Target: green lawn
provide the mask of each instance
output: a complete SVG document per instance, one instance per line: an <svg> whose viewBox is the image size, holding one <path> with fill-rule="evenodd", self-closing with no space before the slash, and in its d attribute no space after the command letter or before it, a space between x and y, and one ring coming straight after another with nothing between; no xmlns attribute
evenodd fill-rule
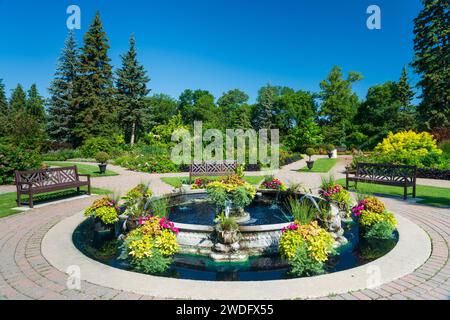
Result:
<svg viewBox="0 0 450 320"><path fill-rule="evenodd" d="M189 178L187 177L164 177L160 179L166 183L176 188L177 188L181 187L183 182L188 183ZM249 183L254 185L258 185L263 181L264 177L262 176L244 176L244 178L243 179ZM193 177L192 180L193 181L198 178L204 178L212 180L216 180L221 178L223 177L213 176L205 176L203 177Z"/></svg>
<svg viewBox="0 0 450 320"><path fill-rule="evenodd" d="M0 194L0 218L15 214L21 211L11 209L17 207L16 200L16 192L11 192L7 193ZM46 193L34 196L34 204L37 205L44 202L60 200L76 196L78 193L74 190L67 190L65 191ZM94 194L108 194L112 191L96 188L92 188L91 191ZM22 196L22 202L26 202L28 200L28 196Z"/></svg>
<svg viewBox="0 0 450 320"><path fill-rule="evenodd" d="M95 166L86 164L82 164L67 162L45 161L46 164L50 166L59 167L66 167L76 165L80 174L90 174L92 178L93 177L114 176L119 175L115 172L110 170L106 170L105 174L101 174L100 175L98 166Z"/></svg>
<svg viewBox="0 0 450 320"><path fill-rule="evenodd" d="M309 172L322 173L326 173L330 171L337 163L338 159L321 158L316 160L315 160L313 168L310 170L305 166L298 171L302 172Z"/></svg>
<svg viewBox="0 0 450 320"><path fill-rule="evenodd" d="M422 199L417 202L419 203L429 205L431 206L444 207L450 206L450 188L435 187L429 186L417 185L416 196ZM388 195L399 196L403 197L403 188L399 187L379 185L359 182L358 185L358 191L365 194L383 194ZM336 182L345 186L345 179L340 179ZM408 192L411 192L412 188L408 188ZM354 182L350 182L350 186L352 186ZM352 190L352 187L349 188ZM408 198L410 197L408 194Z"/></svg>

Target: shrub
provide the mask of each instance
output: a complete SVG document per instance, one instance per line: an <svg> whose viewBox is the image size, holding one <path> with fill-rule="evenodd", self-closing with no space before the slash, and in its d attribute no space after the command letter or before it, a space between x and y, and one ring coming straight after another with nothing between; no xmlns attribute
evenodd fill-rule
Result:
<svg viewBox="0 0 450 320"><path fill-rule="evenodd" d="M109 154L105 152L101 151L97 153L96 152L95 158L98 163L103 164L107 163L107 162L110 158Z"/></svg>
<svg viewBox="0 0 450 320"><path fill-rule="evenodd" d="M111 152L114 146L112 141L106 138L102 137L94 137L86 140L80 149L83 156L86 157L94 157L97 153L102 151L105 152Z"/></svg>
<svg viewBox="0 0 450 320"><path fill-rule="evenodd" d="M293 259L302 243L306 243L308 250L308 255L316 261L322 263L328 260L328 256L334 252L333 246L334 244L334 239L327 231L319 226L316 221L310 223L305 225L299 225L298 223L294 223L285 229L284 229L279 241L279 250L282 256L289 261Z"/></svg>
<svg viewBox="0 0 450 320"><path fill-rule="evenodd" d="M312 148L307 148L305 152L308 157L309 155L310 159L312 155L313 156L315 154L315 150Z"/></svg>
<svg viewBox="0 0 450 320"><path fill-rule="evenodd" d="M69 159L72 159L81 157L82 155L80 151L71 149L59 149L61 150L50 151L47 153L43 155L43 160L46 161L65 161Z"/></svg>
<svg viewBox="0 0 450 320"><path fill-rule="evenodd" d="M179 172L180 166L172 162L170 158L170 152L162 153L147 153L148 150L143 150L140 148L128 153L123 155L116 158L114 162L117 165L125 167L131 170L150 173L160 173Z"/></svg>
<svg viewBox="0 0 450 320"><path fill-rule="evenodd" d="M298 247L296 252L292 259L289 262L290 270L290 274L297 277L318 275L324 273L324 264L314 259L308 252L308 247L306 242L302 242Z"/></svg>
<svg viewBox="0 0 450 320"><path fill-rule="evenodd" d="M417 133L413 131L403 131L393 134L391 131L384 140L375 147L375 154L372 158L378 162L408 165L415 165L419 167L430 167L439 164L442 151L437 147L437 143L431 134L425 132Z"/></svg>
<svg viewBox="0 0 450 320"><path fill-rule="evenodd" d="M24 170L39 169L42 163L41 157L36 150L29 150L19 146L9 145L10 144L2 145L0 143L0 184L10 184L14 182L14 170Z"/></svg>
<svg viewBox="0 0 450 320"><path fill-rule="evenodd" d="M100 219L100 221L106 225L111 225L119 220L118 215L119 211L116 205L116 201L108 197L104 197L100 199L95 201L94 201L92 205L85 209L84 215Z"/></svg>
<svg viewBox="0 0 450 320"><path fill-rule="evenodd" d="M368 238L387 239L393 238L392 237L393 233L395 229L395 227L388 221L381 221L376 223L369 228L364 236Z"/></svg>

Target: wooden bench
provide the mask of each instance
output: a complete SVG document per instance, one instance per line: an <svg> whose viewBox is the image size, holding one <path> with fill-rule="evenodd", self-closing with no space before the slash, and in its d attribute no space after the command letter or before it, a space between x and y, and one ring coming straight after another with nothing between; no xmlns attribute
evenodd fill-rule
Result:
<svg viewBox="0 0 450 320"><path fill-rule="evenodd" d="M18 206L22 206L21 197L23 195L29 195L29 201L28 205L33 209L33 195L65 189L76 188L79 193L81 186L88 186L88 194L91 194L90 175L86 174L79 174L76 166L69 166L71 167L53 168L37 170L19 171L15 170L15 182L17 190L17 202ZM86 180L80 180L80 177L86 177Z"/></svg>
<svg viewBox="0 0 450 320"><path fill-rule="evenodd" d="M189 183L192 183L192 177L197 176L221 176L230 175L236 172L237 166L237 161L233 160L227 160L223 161L204 161L197 163L193 162L190 166L189 177Z"/></svg>
<svg viewBox="0 0 450 320"><path fill-rule="evenodd" d="M404 199L407 199L408 191L408 186L413 188L412 194L415 199L416 195L417 166L408 166L388 164L364 163L358 163L353 177L348 174L352 173L348 170L346 172L346 188L349 189L349 182L353 180L356 189L358 181L363 182L384 185L404 187Z"/></svg>

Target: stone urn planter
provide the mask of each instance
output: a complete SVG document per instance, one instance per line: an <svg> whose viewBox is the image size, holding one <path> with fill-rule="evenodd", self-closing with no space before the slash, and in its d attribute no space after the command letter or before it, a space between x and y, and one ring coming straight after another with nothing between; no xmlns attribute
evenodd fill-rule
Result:
<svg viewBox="0 0 450 320"><path fill-rule="evenodd" d="M306 161L307 167L309 170L313 170L312 169L314 165L314 161Z"/></svg>
<svg viewBox="0 0 450 320"><path fill-rule="evenodd" d="M98 164L99 169L99 173L102 174L104 174L106 171L107 164L105 163L101 164Z"/></svg>

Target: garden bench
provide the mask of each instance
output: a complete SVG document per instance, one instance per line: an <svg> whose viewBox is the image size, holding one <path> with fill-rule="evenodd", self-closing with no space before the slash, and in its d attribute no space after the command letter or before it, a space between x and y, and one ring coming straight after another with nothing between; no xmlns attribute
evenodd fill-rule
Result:
<svg viewBox="0 0 450 320"><path fill-rule="evenodd" d="M407 190L408 186L413 188L413 192L412 194L415 199L416 195L417 166L409 166L388 164L366 163L357 163L356 170L353 177L348 174L352 173L348 170L346 172L346 188L349 189L349 182L353 181L356 189L358 181L362 182L393 186L404 187L404 199L407 199L408 194Z"/></svg>
<svg viewBox="0 0 450 320"><path fill-rule="evenodd" d="M79 174L76 166L69 166L71 167L53 168L35 170L19 171L15 170L15 182L17 190L17 202L18 206L21 206L21 195L29 195L29 207L33 209L33 195L38 194L65 189L76 188L79 193L81 186L88 186L88 194L91 194L90 178L90 174ZM86 177L86 180L80 180L80 177Z"/></svg>
<svg viewBox="0 0 450 320"><path fill-rule="evenodd" d="M190 166L189 177L189 183L192 183L192 176L221 176L230 175L236 172L237 166L237 161L233 160L226 160L224 161L204 161L197 163L193 162Z"/></svg>

